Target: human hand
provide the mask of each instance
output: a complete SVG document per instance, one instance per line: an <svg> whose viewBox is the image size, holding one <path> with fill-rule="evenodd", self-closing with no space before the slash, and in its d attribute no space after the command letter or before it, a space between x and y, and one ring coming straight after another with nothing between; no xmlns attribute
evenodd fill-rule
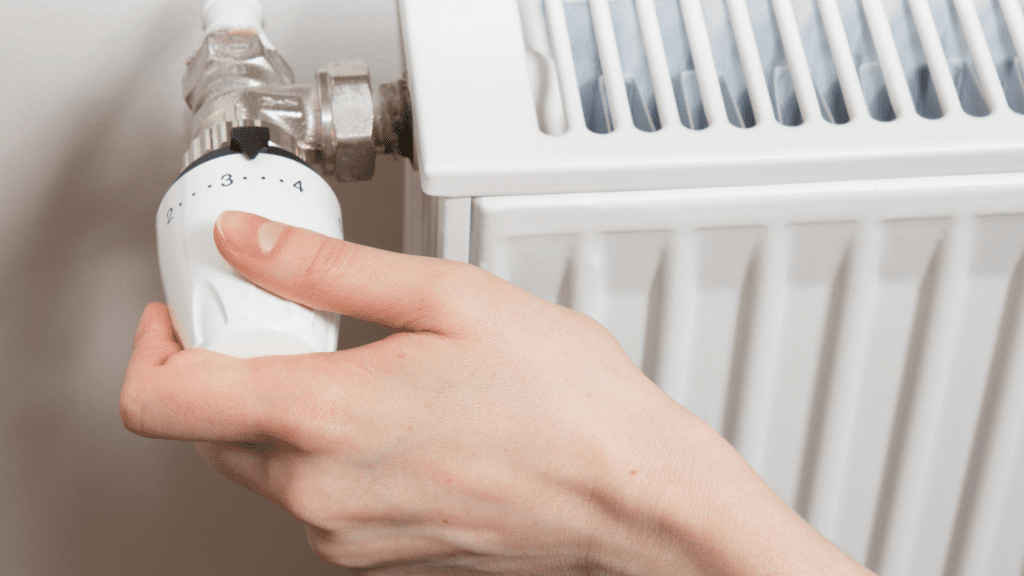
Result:
<svg viewBox="0 0 1024 576"><path fill-rule="evenodd" d="M746 567L726 550L724 533L712 533L714 543L702 542L719 519L730 519L716 504L739 501L760 505L769 526L788 511L719 436L660 391L635 366L607 330L589 317L545 301L472 265L398 254L338 240L243 213L224 213L214 237L223 258L258 286L311 308L336 312L395 329L389 337L362 347L330 353L239 359L201 349L184 350L175 340L166 306L154 302L144 309L121 395L121 416L128 430L147 437L196 441L196 449L220 474L270 499L306 524L310 546L326 561L375 574L453 574L690 573ZM742 544L745 550L777 555L771 542Z"/></svg>

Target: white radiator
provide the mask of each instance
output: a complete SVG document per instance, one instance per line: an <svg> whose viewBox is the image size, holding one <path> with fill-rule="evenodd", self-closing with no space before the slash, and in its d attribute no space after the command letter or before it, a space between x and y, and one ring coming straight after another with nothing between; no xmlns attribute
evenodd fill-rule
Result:
<svg viewBox="0 0 1024 576"><path fill-rule="evenodd" d="M401 13L421 179L406 196L406 251L471 262L550 301L574 308L604 323L639 367L671 396L723 434L779 495L843 550L881 575L1024 575L1024 84L1018 55L1024 54L1024 14L1018 0L589 0L404 0Z"/></svg>

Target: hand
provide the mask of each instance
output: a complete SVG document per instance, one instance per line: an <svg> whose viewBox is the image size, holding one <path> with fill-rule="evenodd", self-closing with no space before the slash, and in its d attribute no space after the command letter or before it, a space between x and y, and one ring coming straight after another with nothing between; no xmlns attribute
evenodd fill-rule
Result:
<svg viewBox="0 0 1024 576"><path fill-rule="evenodd" d="M393 253L334 239L244 213L227 212L218 221L215 240L223 258L258 286L311 308L336 312L395 329L390 337L358 348L331 353L239 359L201 349L184 350L175 340L166 306L154 302L144 309L121 395L121 416L128 430L147 437L195 441L198 452L222 475L270 499L306 524L311 548L326 561L376 574L456 574L684 573L796 566L778 560L778 533L806 539L818 536L766 487L723 439L660 391L635 366L607 330L589 317L543 300L472 265ZM763 540L741 541L753 531ZM761 511L750 515L737 501Z"/></svg>

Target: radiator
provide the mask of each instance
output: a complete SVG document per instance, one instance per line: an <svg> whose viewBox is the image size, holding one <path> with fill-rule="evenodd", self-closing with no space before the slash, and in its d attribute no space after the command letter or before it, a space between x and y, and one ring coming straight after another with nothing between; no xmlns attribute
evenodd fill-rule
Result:
<svg viewBox="0 0 1024 576"><path fill-rule="evenodd" d="M1024 53L1024 14L1018 0L709 0L561 1L404 0L400 8L415 126L419 174L405 198L405 251L470 262L553 302L576 309L604 323L641 370L674 399L719 431L784 500L844 551L881 575L1024 575L1024 86L1019 55Z"/></svg>

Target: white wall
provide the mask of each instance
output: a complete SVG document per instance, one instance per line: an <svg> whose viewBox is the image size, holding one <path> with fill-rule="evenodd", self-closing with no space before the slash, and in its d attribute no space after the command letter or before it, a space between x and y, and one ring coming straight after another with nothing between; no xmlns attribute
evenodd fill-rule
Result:
<svg viewBox="0 0 1024 576"><path fill-rule="evenodd" d="M336 574L308 550L302 525L277 507L217 476L187 443L143 439L129 434L120 423L117 400L137 321L146 302L163 301L156 258L154 220L159 201L180 170L186 109L179 90L184 63L200 42L199 0L106 0L99 2L52 0L48 2L4 2L0 31L0 131L3 152L0 156L0 575L134 575ZM331 60L362 58L368 62L374 83L395 81L404 71L395 0L328 2L265 0L266 31L303 83L312 83L315 70ZM342 202L346 235L350 240L394 250L401 249L401 189L406 163L381 159L374 182L336 187ZM342 327L342 347L356 346L389 334L383 329L349 319Z"/></svg>

